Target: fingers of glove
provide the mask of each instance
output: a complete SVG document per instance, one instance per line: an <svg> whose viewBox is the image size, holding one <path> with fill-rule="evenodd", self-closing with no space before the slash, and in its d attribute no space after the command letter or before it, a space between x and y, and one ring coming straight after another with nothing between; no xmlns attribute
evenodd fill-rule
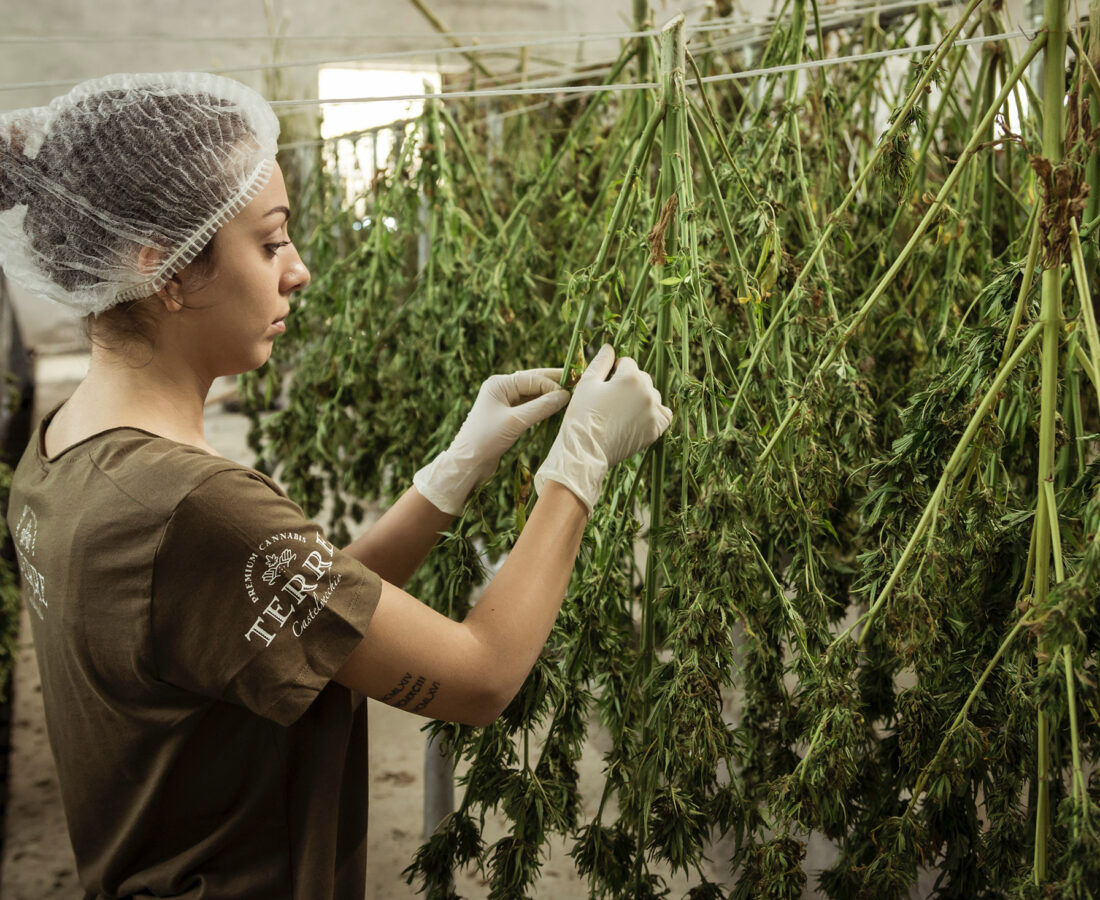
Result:
<svg viewBox="0 0 1100 900"><path fill-rule="evenodd" d="M563 371L560 367L555 369L537 369L518 371L507 377L509 384L508 401L513 404L528 399L561 389L560 382Z"/></svg>
<svg viewBox="0 0 1100 900"><path fill-rule="evenodd" d="M538 368L519 371L513 374L516 376L527 375L535 375L553 380L559 386L565 370L561 367L554 368Z"/></svg>
<svg viewBox="0 0 1100 900"><path fill-rule="evenodd" d="M510 406L532 396L536 396L558 387L557 383L533 373L536 370L527 370L508 374L494 374L484 381L479 392L479 397L484 396L501 405Z"/></svg>
<svg viewBox="0 0 1100 900"><path fill-rule="evenodd" d="M541 421L561 410L570 402L571 394L566 390L555 387L555 389L511 408L511 416L525 428Z"/></svg>
<svg viewBox="0 0 1100 900"><path fill-rule="evenodd" d="M636 375L640 370L635 360L630 357L622 357L618 359L615 368L615 372L611 379L616 381Z"/></svg>
<svg viewBox="0 0 1100 900"><path fill-rule="evenodd" d="M581 377L585 381L591 380L604 381L615 362L615 353L613 347L609 344L604 344L585 370Z"/></svg>

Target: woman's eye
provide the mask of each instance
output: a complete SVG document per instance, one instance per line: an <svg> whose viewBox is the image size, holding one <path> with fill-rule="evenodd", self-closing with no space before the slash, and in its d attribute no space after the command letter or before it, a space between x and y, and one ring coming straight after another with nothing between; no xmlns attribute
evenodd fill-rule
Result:
<svg viewBox="0 0 1100 900"><path fill-rule="evenodd" d="M279 249L292 243L290 240L275 243L267 244L266 243L265 248L270 256L274 257Z"/></svg>

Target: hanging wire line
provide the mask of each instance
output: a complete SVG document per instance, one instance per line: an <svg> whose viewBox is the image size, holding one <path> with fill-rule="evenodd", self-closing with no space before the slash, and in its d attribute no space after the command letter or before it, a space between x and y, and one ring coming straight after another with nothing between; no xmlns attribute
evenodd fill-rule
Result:
<svg viewBox="0 0 1100 900"><path fill-rule="evenodd" d="M839 57L833 57L794 64L780 65L764 68L704 77L700 81L705 84L765 76L773 74L815 69L845 63L917 54L934 50L938 47L938 43L925 44ZM955 40L950 46L966 46L977 45L1010 39L1023 38L1033 42L1038 32L1019 30L992 35Z"/></svg>
<svg viewBox="0 0 1100 900"><path fill-rule="evenodd" d="M459 54L501 54L512 51L593 41L606 41L613 38L626 40L660 35L660 29L650 29L642 31L573 34L529 40L491 44L473 43L467 45L395 51L350 56L231 66L202 69L198 71L221 75L325 66L343 63L384 62ZM927 0L900 0L889 4L859 2L830 8L827 15L820 17L823 24L867 12L886 12L929 5ZM705 33L732 28L751 29L774 24L774 15L755 21L716 20L687 26L688 33ZM81 78L0 84L0 91L25 90L72 87L87 79ZM933 5L953 5L956 0L947 0L947 4L937 3Z"/></svg>
<svg viewBox="0 0 1100 900"><path fill-rule="evenodd" d="M402 59L413 59L427 55L434 56L476 52L483 53L496 53L512 50L574 43L578 41L575 36L557 38L548 38L531 41L494 44L472 44L455 47L436 48L428 51L417 49L341 57L332 57L276 63L212 68L199 71L220 75L244 72L280 70L299 67L313 67L343 63L376 61L381 62ZM70 87L80 83L84 79L18 83L0 85L0 90L9 90L51 87ZM642 37L655 36L661 33L656 28L644 31L626 33L625 37Z"/></svg>
<svg viewBox="0 0 1100 900"><path fill-rule="evenodd" d="M276 35L266 34L208 35L134 34L94 33L50 35L0 35L0 43L54 43L137 42L164 41L172 43L257 42L291 42L369 40L376 41L466 38L473 39L515 37L534 35L590 40L606 40L634 36L637 32L587 30L577 31L536 29L480 31L414 32L392 32ZM773 12L754 18L740 18L731 16L685 26L690 30L707 30L725 27L772 23L777 18ZM827 7L828 12L861 8L889 9L928 5L928 0L906 0L902 3L884 4L870 4L865 0L853 0ZM956 0L932 5L953 5Z"/></svg>
<svg viewBox="0 0 1100 900"><path fill-rule="evenodd" d="M856 14L876 12L891 12L927 6L942 7L960 5L959 0L898 0L892 3L881 3L870 0L855 0L849 3L832 5L820 10L819 18L822 23L839 19L845 19ZM715 20L685 26L686 30L693 32L704 32L722 29L722 20ZM760 25L773 23L776 19L775 14L769 14L765 20L737 22L730 19L725 27L751 25Z"/></svg>
<svg viewBox="0 0 1100 900"><path fill-rule="evenodd" d="M499 87L507 85L541 86L566 83L582 78L594 78L610 73L618 56L610 56L602 59L577 64L574 68L563 70L559 67L530 73L524 72L511 72L479 80L479 84L487 84ZM749 35L741 34L727 36L717 40L709 39L706 45L690 48L694 56L698 59L715 52L727 52L752 46L763 41L770 34L757 32ZM844 27L853 21L853 16L866 9L878 12L903 9L926 5L922 0L906 0L886 6L878 5L843 10L844 15L820 16L820 24L823 31L828 32ZM814 34L817 23L807 22L805 30L806 35ZM953 5L955 0L943 0L942 5ZM548 104L539 104L540 108Z"/></svg>
<svg viewBox="0 0 1100 900"><path fill-rule="evenodd" d="M609 63L593 69L587 64L577 69L563 72L559 69L553 70L554 74L541 78L533 78L525 74L517 77L516 73L500 76L496 80L512 79L526 87L539 87L567 82L581 77L594 78L609 74L617 57L610 57L600 62ZM303 140L279 145L279 150L293 150L318 146L344 140L355 140L371 134L395 128L401 128L413 123L415 119L405 119L318 139ZM712 42L693 50L693 54L698 60L711 53L731 50L750 44L742 35ZM555 100L550 100L500 112L491 112L487 115L501 120L546 109L555 105ZM814 25L807 27L807 33L813 30Z"/></svg>
<svg viewBox="0 0 1100 900"><path fill-rule="evenodd" d="M403 130L415 123L416 119L402 119L320 139L301 140L278 145L281 152L312 148L343 141L355 141L367 136L390 130ZM487 111L485 118L501 120L540 111L554 106L557 100L549 100L499 112ZM698 58L715 51L721 52L751 43L740 35L709 43L704 47L695 49L694 55ZM568 72L540 80L547 82L565 81L579 76L594 77L609 73L613 67L608 65L597 69L586 66L579 72ZM889 8L897 9L925 5L908 1L890 4ZM754 77L771 70L755 70L735 74L738 78ZM969 45L983 40L971 38L957 41L958 45ZM523 84L529 87L539 85L539 81L524 80ZM1018 30L1014 35L1032 38L1030 34ZM920 48L902 48L901 52L916 52ZM808 34L815 29L814 24L808 24L806 30ZM590 86L593 92L599 92L603 87ZM826 27L825 17L821 17L821 26ZM998 35L985 40L997 40L1002 36ZM846 15L851 16L851 9L845 9ZM606 62L614 62L616 58L608 58ZM879 11L888 7L876 6ZM946 6L954 0L947 0Z"/></svg>
<svg viewBox="0 0 1100 900"><path fill-rule="evenodd" d="M608 56L603 58L579 62L563 70L560 65L537 71L509 72L478 80L479 84L499 87L509 83L517 85L540 86L570 82L580 77L589 78L598 77L609 73L619 56ZM830 14L823 14L820 18L820 24L823 30L833 30L852 21L853 16L866 11L889 12L926 5L926 0L903 0L890 4L872 4L868 5L852 4L840 8L838 13L831 12L837 7L830 7ZM697 59L714 52L723 52L751 46L764 40L768 33L755 32L731 35L715 40L709 37L706 45L690 48ZM807 22L804 32L810 36L816 29L816 22ZM940 5L953 5L956 0L940 0Z"/></svg>
<svg viewBox="0 0 1100 900"><path fill-rule="evenodd" d="M547 94L574 95L654 89L661 86L655 82L543 87L527 87L422 93L348 98L287 100L269 101L274 108L296 108L353 103L367 103L393 101L455 100L488 97L512 97ZM934 50L940 44L930 43L891 49L761 68L705 77L702 83L715 83L761 77L773 74L807 70L860 61L918 54ZM970 46L1017 38L1033 39L1035 33L1022 30L953 41L952 46Z"/></svg>

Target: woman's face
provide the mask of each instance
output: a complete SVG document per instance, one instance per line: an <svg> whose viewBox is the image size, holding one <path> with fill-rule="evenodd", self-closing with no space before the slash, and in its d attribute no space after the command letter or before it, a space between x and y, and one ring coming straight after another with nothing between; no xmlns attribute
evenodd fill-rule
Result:
<svg viewBox="0 0 1100 900"><path fill-rule="evenodd" d="M269 358L275 339L286 330L284 321L290 310L290 295L309 284L310 275L288 235L289 207L284 179L277 164L268 183L242 211L216 233L214 248L215 276L198 289L181 296L186 308L166 317L173 333L165 344L183 348L198 373L211 379L218 376L238 374L259 367Z"/></svg>

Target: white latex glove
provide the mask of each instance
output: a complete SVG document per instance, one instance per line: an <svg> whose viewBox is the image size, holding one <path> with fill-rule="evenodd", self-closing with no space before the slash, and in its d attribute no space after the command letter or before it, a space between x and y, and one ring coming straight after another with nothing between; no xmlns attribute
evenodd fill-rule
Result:
<svg viewBox="0 0 1100 900"><path fill-rule="evenodd" d="M540 494L547 479L559 482L572 490L585 503L590 517L599 497L604 479L610 467L655 442L671 423L672 410L662 404L660 394L653 386L651 377L640 370L632 358L621 358L612 377L605 381L615 362L614 349L606 343L586 369L575 388L557 437L546 458L534 476L534 488Z"/></svg>
<svg viewBox="0 0 1100 900"><path fill-rule="evenodd" d="M563 370L559 368L541 368L493 375L483 383L471 410L450 446L430 463L415 473L413 482L418 491L437 508L452 515L460 515L466 501L474 489L491 478L502 456L527 428L557 412L569 402L570 393L559 385Z"/></svg>

